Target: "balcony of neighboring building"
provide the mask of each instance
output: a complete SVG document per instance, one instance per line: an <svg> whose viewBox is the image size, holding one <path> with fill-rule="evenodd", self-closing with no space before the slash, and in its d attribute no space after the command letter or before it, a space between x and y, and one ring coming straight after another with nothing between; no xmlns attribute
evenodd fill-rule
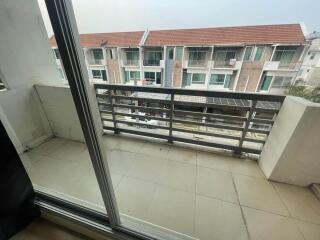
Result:
<svg viewBox="0 0 320 240"><path fill-rule="evenodd" d="M211 48L197 47L189 47L185 49L186 60L184 62L183 67L186 68L204 68L206 69L210 67L210 64Z"/></svg>
<svg viewBox="0 0 320 240"><path fill-rule="evenodd" d="M302 46L274 46L272 57L270 61L266 61L263 69L267 71L298 71L301 65L300 58L303 48Z"/></svg>
<svg viewBox="0 0 320 240"><path fill-rule="evenodd" d="M138 48L130 48L128 49L122 49L122 66L125 67L135 67L139 68L140 66L140 53Z"/></svg>
<svg viewBox="0 0 320 240"><path fill-rule="evenodd" d="M85 57L88 65L105 65L106 63L105 58L104 49L100 48L86 48L88 49L84 49Z"/></svg>
<svg viewBox="0 0 320 240"><path fill-rule="evenodd" d="M212 62L210 66L214 69L228 69L239 70L241 67L241 62L243 51L243 47L215 47L214 49Z"/></svg>
<svg viewBox="0 0 320 240"><path fill-rule="evenodd" d="M143 66L148 67L159 67L163 68L164 66L163 53L163 49L161 48L145 48L144 51Z"/></svg>

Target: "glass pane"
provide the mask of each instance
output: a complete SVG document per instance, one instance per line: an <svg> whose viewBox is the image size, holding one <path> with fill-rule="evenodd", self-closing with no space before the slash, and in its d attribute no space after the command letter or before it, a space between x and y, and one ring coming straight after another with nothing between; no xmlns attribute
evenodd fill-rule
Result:
<svg viewBox="0 0 320 240"><path fill-rule="evenodd" d="M176 55L175 59L181 61L182 59L183 51L183 47L176 47Z"/></svg>
<svg viewBox="0 0 320 240"><path fill-rule="evenodd" d="M224 85L225 75L223 74L213 74L211 75L210 84L213 85Z"/></svg>
<svg viewBox="0 0 320 240"><path fill-rule="evenodd" d="M272 76L265 76L263 80L261 85L260 90L267 91L268 91L270 84L272 80Z"/></svg>
<svg viewBox="0 0 320 240"><path fill-rule="evenodd" d="M244 59L246 61L250 60L251 55L253 47L247 47L245 52Z"/></svg>
<svg viewBox="0 0 320 240"><path fill-rule="evenodd" d="M265 47L257 47L255 56L254 61L259 61L261 59L264 48Z"/></svg>
<svg viewBox="0 0 320 240"><path fill-rule="evenodd" d="M0 77L3 71L6 75L6 83L9 88L7 96L0 94L1 121L4 114L8 122L9 130L16 138L15 147L35 189L50 195L99 212L106 213L105 207L79 119L76 108L70 88L65 82L70 80L63 73L63 69L67 73L71 69L66 69L62 62L59 52L63 53L57 46L52 30L48 35L44 28L39 7L37 1L19 1L19 3L9 3L1 2L0 12L1 17L0 26L2 34L6 38L1 38L1 62ZM83 69L84 79L89 87L89 75L102 78L103 68ZM3 26L12 26L12 20L10 16L14 16L15 31L4 31ZM82 49L78 54L85 67L85 61ZM101 59L102 51L94 51L95 57ZM5 3L8 15L2 14ZM51 26L50 21L46 20L47 27ZM99 116L98 110L93 115ZM10 70L15 65L15 71ZM102 151L104 151L104 145L101 145ZM102 121L97 117L96 122ZM89 88L88 95L92 94ZM11 52L19 54L6 54ZM56 55L52 54L53 48ZM102 102L107 100L101 98Z"/></svg>

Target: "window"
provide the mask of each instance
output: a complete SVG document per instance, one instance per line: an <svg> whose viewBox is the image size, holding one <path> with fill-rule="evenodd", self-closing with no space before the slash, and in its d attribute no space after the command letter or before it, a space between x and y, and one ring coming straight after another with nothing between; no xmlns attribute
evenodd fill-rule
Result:
<svg viewBox="0 0 320 240"><path fill-rule="evenodd" d="M176 47L176 49L175 56L176 54L175 59L181 61L182 61L183 49L183 47Z"/></svg>
<svg viewBox="0 0 320 240"><path fill-rule="evenodd" d="M274 53L274 55L272 61L280 61L280 65L283 66L288 66L291 62L295 53L296 49L296 47L286 47L281 46L277 47Z"/></svg>
<svg viewBox="0 0 320 240"><path fill-rule="evenodd" d="M229 88L231 82L232 76L231 74L212 74L210 78L209 84L212 85L223 85L225 89L226 88Z"/></svg>
<svg viewBox="0 0 320 240"><path fill-rule="evenodd" d="M168 58L169 60L173 60L174 58L174 48L173 47L169 47L168 50Z"/></svg>
<svg viewBox="0 0 320 240"><path fill-rule="evenodd" d="M103 58L103 53L101 49L93 49L92 51L94 59L97 60L102 60Z"/></svg>
<svg viewBox="0 0 320 240"><path fill-rule="evenodd" d="M212 74L210 80L210 85L224 85L225 75L226 74Z"/></svg>
<svg viewBox="0 0 320 240"><path fill-rule="evenodd" d="M144 72L144 76L145 80L146 80L150 83L148 84L161 84L161 73L159 72Z"/></svg>
<svg viewBox="0 0 320 240"><path fill-rule="evenodd" d="M250 60L253 48L254 47L246 47L245 54L244 55L244 59L242 60L246 61L249 61Z"/></svg>
<svg viewBox="0 0 320 240"><path fill-rule="evenodd" d="M128 50L125 52L126 56L126 63L130 65L139 65L139 51L136 50L136 51L129 50L128 52Z"/></svg>
<svg viewBox="0 0 320 240"><path fill-rule="evenodd" d="M126 51L126 54L127 60L139 60L139 51Z"/></svg>
<svg viewBox="0 0 320 240"><path fill-rule="evenodd" d="M125 71L125 82L134 81L139 81L140 79L140 72L138 71Z"/></svg>
<svg viewBox="0 0 320 240"><path fill-rule="evenodd" d="M102 79L106 81L107 79L106 70L92 70L92 75L94 79Z"/></svg>
<svg viewBox="0 0 320 240"><path fill-rule="evenodd" d="M291 84L292 77L279 76L275 76L272 83L272 88L288 88Z"/></svg>
<svg viewBox="0 0 320 240"><path fill-rule="evenodd" d="M189 54L189 60L192 61L201 61L206 59L206 52L202 51L190 51Z"/></svg>
<svg viewBox="0 0 320 240"><path fill-rule="evenodd" d="M160 65L160 60L162 60L162 52L160 51L146 51L145 53L145 57L144 61L145 65L156 66Z"/></svg>
<svg viewBox="0 0 320 240"><path fill-rule="evenodd" d="M262 81L260 88L261 91L268 91L269 89L269 87L271 83L273 77L271 76L269 76L265 75Z"/></svg>
<svg viewBox="0 0 320 240"><path fill-rule="evenodd" d="M205 80L206 74L194 73L193 72L192 80L192 84L204 84L205 82Z"/></svg>
<svg viewBox="0 0 320 240"><path fill-rule="evenodd" d="M56 59L60 59L60 53L58 49L53 49Z"/></svg>
<svg viewBox="0 0 320 240"><path fill-rule="evenodd" d="M254 56L254 61L260 61L264 50L264 47L259 46L261 47L256 47L255 58Z"/></svg>
<svg viewBox="0 0 320 240"><path fill-rule="evenodd" d="M231 59L235 59L236 57L236 50L230 50L226 49L228 50L220 50L216 51L215 58L214 60L218 62L225 63Z"/></svg>

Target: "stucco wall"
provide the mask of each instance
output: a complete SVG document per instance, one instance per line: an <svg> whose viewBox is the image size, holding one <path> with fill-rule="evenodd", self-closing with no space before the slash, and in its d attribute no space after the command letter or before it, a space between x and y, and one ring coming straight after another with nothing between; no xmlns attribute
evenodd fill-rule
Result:
<svg viewBox="0 0 320 240"><path fill-rule="evenodd" d="M114 84L122 84L121 75L119 71L119 61L117 60L110 59L106 60L107 64L108 74L108 79L109 83Z"/></svg>
<svg viewBox="0 0 320 240"><path fill-rule="evenodd" d="M48 120L52 129L54 135L63 138L84 142L84 139L78 116L76 110L72 97L70 89L68 86L55 86L35 85L35 88L39 96L42 105Z"/></svg>
<svg viewBox="0 0 320 240"><path fill-rule="evenodd" d="M260 61L243 61L242 68L241 68L236 88L236 91L240 91L255 92L256 88L259 83L262 71L265 61L269 61L270 58L272 53L272 47L270 46L266 46ZM247 79L249 79L248 84L247 83Z"/></svg>
<svg viewBox="0 0 320 240"><path fill-rule="evenodd" d="M173 87L175 88L179 88L181 87L182 79L182 63L183 62L175 60L177 61L174 62L173 71Z"/></svg>
<svg viewBox="0 0 320 240"><path fill-rule="evenodd" d="M6 84L9 90L0 92L0 105L2 109L2 115L4 115L12 129L24 148L36 145L45 139L51 136L52 132L39 101L38 96L32 85L38 83L49 84L53 83L58 84L63 84L59 74L53 54L49 44L48 37L42 19L41 13L36 0L15 1L5 0L0 2L0 27L1 31L0 54L0 68Z"/></svg>
<svg viewBox="0 0 320 240"><path fill-rule="evenodd" d="M320 166L319 162L320 150L320 143L319 139L320 133L320 104L313 103L303 99L295 97L286 97L266 143L261 154L259 161L259 165L264 172L268 179L281 182L303 186L307 186L313 183L320 183Z"/></svg>

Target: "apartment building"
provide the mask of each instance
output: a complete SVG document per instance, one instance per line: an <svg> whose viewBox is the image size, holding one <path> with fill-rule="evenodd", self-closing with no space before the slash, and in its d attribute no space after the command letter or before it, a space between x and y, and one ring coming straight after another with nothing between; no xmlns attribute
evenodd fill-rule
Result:
<svg viewBox="0 0 320 240"><path fill-rule="evenodd" d="M314 32L306 37L308 44L304 58L300 69L297 75L296 81L300 84L305 85L312 87L319 87L320 85L320 33L318 32Z"/></svg>
<svg viewBox="0 0 320 240"><path fill-rule="evenodd" d="M147 85L162 87L187 88L195 89L270 93L281 94L288 88L295 79L300 68L305 51L305 37L299 24L284 24L280 25L270 25L192 29L158 30L116 33L82 34L80 38L83 47L90 79L94 81L106 81L112 84ZM58 59L58 55L54 37L49 40ZM62 63L58 63L59 70L63 76Z"/></svg>

